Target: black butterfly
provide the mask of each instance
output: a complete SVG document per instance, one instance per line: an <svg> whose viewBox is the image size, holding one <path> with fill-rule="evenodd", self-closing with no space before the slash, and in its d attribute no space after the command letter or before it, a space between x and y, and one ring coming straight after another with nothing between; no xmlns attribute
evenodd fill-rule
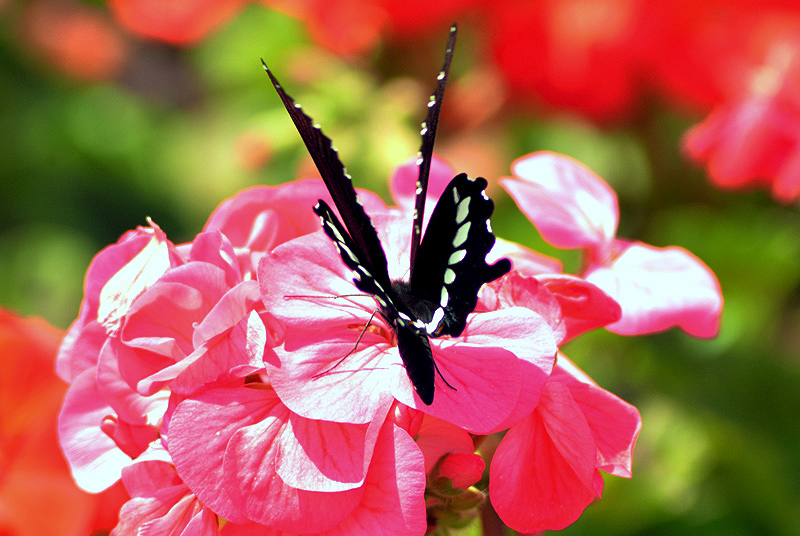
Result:
<svg viewBox="0 0 800 536"><path fill-rule="evenodd" d="M373 295L379 305L378 310L396 334L398 348L409 378L421 400L429 406L433 401L436 368L428 337L457 336L464 330L467 317L476 307L479 288L510 271L511 263L507 258L488 266L485 259L495 241L489 221L494 203L484 194L488 182L482 178L472 179L463 173L452 179L437 202L422 239L422 222L435 135L443 96L456 38L456 25L450 31L443 68L439 75L436 89L428 104L429 111L421 130L422 139L412 235L409 281L391 280L388 274L387 261L376 231L358 200L349 175L345 171L331 142L283 89L264 63L265 69L301 136L328 189L341 217L342 223L326 203L320 199L314 210L321 220L325 232L335 243L346 266L355 272L354 282L361 291Z"/></svg>

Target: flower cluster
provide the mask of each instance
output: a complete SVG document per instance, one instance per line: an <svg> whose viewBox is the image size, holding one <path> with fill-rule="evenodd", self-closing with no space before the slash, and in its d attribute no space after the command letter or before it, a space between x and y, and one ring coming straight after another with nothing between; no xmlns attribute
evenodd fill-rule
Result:
<svg viewBox="0 0 800 536"><path fill-rule="evenodd" d="M715 333L722 303L719 288L710 270L684 250L625 242L615 238L617 211L615 194L599 177L565 157L547 153L522 158L504 184L545 238L559 247L583 247L588 260L583 274L563 275L559 262L500 239L490 255L511 257L515 269L484 288L461 336L430 339L438 371L435 400L429 407L419 400L403 367L392 330L376 311L376 300L360 292L311 209L318 199L330 200L322 181L314 179L247 190L221 204L192 243L174 245L155 223L128 233L96 256L86 275L84 302L60 349L57 373L71 383L59 420L60 439L76 481L85 490L99 492L121 479L132 499L123 506L114 534L161 533L190 535L395 534L421 535L436 528L467 525L486 498L487 485L492 506L508 526L523 532L562 528L575 521L604 488L600 471L629 478L634 445L642 422L636 409L596 384L558 350L564 342L600 325L624 334L640 334L679 326L694 335L709 336ZM385 246L390 276L402 279L407 269L416 164L407 164L391 177L396 206L390 208L371 192L358 192ZM429 196L434 199L454 173L438 159L432 169ZM482 439L505 431L494 452L481 450Z"/></svg>

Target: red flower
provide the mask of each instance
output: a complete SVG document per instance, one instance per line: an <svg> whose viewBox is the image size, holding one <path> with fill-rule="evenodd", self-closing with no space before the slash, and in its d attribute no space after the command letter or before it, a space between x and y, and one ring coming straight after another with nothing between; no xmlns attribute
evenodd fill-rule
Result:
<svg viewBox="0 0 800 536"><path fill-rule="evenodd" d="M100 508L115 513L122 501L117 489L101 497L89 495L75 487L58 445L56 425L59 406L67 387L53 372L54 359L62 333L42 320L21 318L0 309L0 353L3 357L4 372L0 381L0 399L5 410L0 425L0 533L11 536L50 536L56 526L58 533L67 536L82 536L101 530L107 530L114 524ZM47 516L42 516L42 504L47 506Z"/></svg>
<svg viewBox="0 0 800 536"><path fill-rule="evenodd" d="M246 0L187 0L162 2L150 0L110 0L111 7L118 20L127 28L137 34L177 44L189 44L197 41L231 17L239 10Z"/></svg>

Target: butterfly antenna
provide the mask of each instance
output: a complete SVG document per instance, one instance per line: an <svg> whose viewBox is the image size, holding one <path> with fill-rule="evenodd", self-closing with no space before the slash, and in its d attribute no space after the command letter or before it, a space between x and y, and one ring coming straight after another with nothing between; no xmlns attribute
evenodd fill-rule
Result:
<svg viewBox="0 0 800 536"><path fill-rule="evenodd" d="M422 138L422 142L418 157L419 173L416 188L416 194L410 258L410 267L414 266L417 250L421 240L426 195L436 132L438 125L440 111L455 44L457 31L457 25L453 24L450 29L450 33L446 47L444 64L437 77L437 86L435 92L429 99L427 116L421 127L420 133Z"/></svg>

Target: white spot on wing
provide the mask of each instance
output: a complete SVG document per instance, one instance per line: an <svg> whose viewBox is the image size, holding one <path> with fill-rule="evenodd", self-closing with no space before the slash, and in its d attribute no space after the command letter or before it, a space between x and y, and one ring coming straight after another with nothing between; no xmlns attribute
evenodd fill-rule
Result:
<svg viewBox="0 0 800 536"><path fill-rule="evenodd" d="M449 299L449 294L446 287L443 287L441 293L440 302L440 306L442 307L446 307L448 303Z"/></svg>
<svg viewBox="0 0 800 536"><path fill-rule="evenodd" d="M470 198L465 198L459 202L457 207L456 222L459 224L463 223L467 217L469 213Z"/></svg>
<svg viewBox="0 0 800 536"><path fill-rule="evenodd" d="M469 230L471 226L471 222L469 221L460 226L452 243L453 247L457 248L463 244L468 238Z"/></svg>
<svg viewBox="0 0 800 536"><path fill-rule="evenodd" d="M464 259L467 253L465 249L461 249L454 252L448 259L448 265L452 266L458 263Z"/></svg>
<svg viewBox="0 0 800 536"><path fill-rule="evenodd" d="M448 268L445 270L444 277L444 283L448 285L453 283L455 281L456 275L453 269Z"/></svg>
<svg viewBox="0 0 800 536"><path fill-rule="evenodd" d="M436 330L436 329L444 318L444 308L438 308L434 313L431 320L425 327L428 334L433 334Z"/></svg>

